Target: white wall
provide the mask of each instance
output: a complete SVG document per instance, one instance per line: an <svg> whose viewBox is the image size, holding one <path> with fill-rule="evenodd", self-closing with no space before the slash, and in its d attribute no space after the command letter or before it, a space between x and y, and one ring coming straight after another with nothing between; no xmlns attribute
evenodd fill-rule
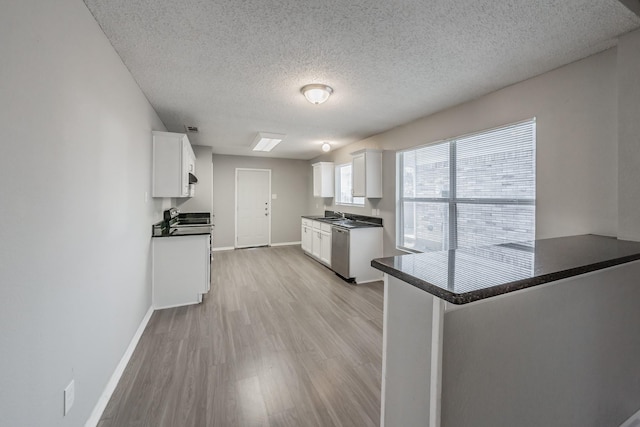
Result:
<svg viewBox="0 0 640 427"><path fill-rule="evenodd" d="M213 211L215 215L214 221L215 225L213 237L213 248L226 248L234 246L235 224L235 168L271 169L272 194L277 194L277 199L272 200L271 225L272 244L294 242L300 242L301 236L301 227L300 216L307 214L307 195L310 188L311 176L311 168L307 161L286 159L220 155L214 154L213 159Z"/></svg>
<svg viewBox="0 0 640 427"><path fill-rule="evenodd" d="M537 176L536 237L540 238L589 233L615 235L617 231L617 105L616 48L601 53L503 89L475 100L396 128L314 159L310 163L320 160L342 162L349 161L348 153L364 147L379 148L390 151L383 160L383 174L384 196L380 201L368 202L365 208L350 208L345 211L370 215L372 206L380 208L385 225L385 255L395 255L395 162L392 158L394 151L498 126L533 117L537 117ZM310 213L320 213L322 206L316 207L316 199L312 199L309 208Z"/></svg>
<svg viewBox="0 0 640 427"><path fill-rule="evenodd" d="M87 420L105 386L150 305L150 225L159 218L164 200L145 200L145 192L150 192L151 131L165 128L81 0L40 1L36 0L4 1L0 18L0 125L3 137L0 171L0 373L0 424L8 426L80 426ZM69 414L63 418L63 388L75 378L75 403Z"/></svg>
<svg viewBox="0 0 640 427"><path fill-rule="evenodd" d="M617 64L618 84L618 120L619 168L618 172L619 186L618 190L619 208L619 238L633 240L640 240L640 30L620 38L618 49L618 60Z"/></svg>
<svg viewBox="0 0 640 427"><path fill-rule="evenodd" d="M640 322L640 290L637 279L640 274L640 262L636 261L591 273L458 307L444 315L442 390L442 427L487 427L504 426L537 427L577 426L586 427L619 426L640 408L640 336L636 327Z"/></svg>

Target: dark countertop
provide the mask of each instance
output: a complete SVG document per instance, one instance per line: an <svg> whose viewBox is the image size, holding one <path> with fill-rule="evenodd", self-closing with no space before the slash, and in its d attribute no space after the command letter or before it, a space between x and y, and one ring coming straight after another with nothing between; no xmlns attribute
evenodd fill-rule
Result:
<svg viewBox="0 0 640 427"><path fill-rule="evenodd" d="M353 214L345 214L345 222L336 222L335 220L339 216L332 211L325 211L325 216L302 216L302 218L308 219L325 223L348 229L359 228L383 227L381 218L364 216Z"/></svg>
<svg viewBox="0 0 640 427"><path fill-rule="evenodd" d="M373 267L454 304L464 304L594 271L640 259L640 242L625 241L610 237L593 235L573 236L538 240L531 242L517 243L405 255L393 257L375 259L370 263Z"/></svg>
<svg viewBox="0 0 640 427"><path fill-rule="evenodd" d="M183 236L206 235L210 235L211 233L210 228L207 232L198 227L198 230L190 229L175 229L170 232L163 232L160 234L156 234L152 235L153 238L158 237L178 237Z"/></svg>

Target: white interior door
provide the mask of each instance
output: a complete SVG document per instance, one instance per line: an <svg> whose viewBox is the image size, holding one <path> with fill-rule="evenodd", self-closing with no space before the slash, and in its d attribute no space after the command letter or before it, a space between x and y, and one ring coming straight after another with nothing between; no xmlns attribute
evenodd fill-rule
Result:
<svg viewBox="0 0 640 427"><path fill-rule="evenodd" d="M271 188L271 171L259 169L236 169L236 248L270 245Z"/></svg>

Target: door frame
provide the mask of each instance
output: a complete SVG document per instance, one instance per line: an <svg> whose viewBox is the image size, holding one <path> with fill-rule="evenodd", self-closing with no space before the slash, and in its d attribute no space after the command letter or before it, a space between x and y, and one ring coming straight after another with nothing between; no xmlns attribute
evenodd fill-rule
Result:
<svg viewBox="0 0 640 427"><path fill-rule="evenodd" d="M238 246L238 233L237 229L238 221L238 176L240 171L253 171L268 172L268 214L268 242L267 246L271 246L272 205L271 196L271 183L272 169L244 168L235 168L234 193L235 191L234 216L234 248L236 249L250 247L252 246Z"/></svg>

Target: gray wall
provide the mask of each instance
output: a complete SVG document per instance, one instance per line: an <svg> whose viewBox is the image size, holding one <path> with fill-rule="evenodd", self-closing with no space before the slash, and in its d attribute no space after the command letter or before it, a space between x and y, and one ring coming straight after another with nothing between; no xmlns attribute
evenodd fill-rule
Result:
<svg viewBox="0 0 640 427"><path fill-rule="evenodd" d="M272 194L277 194L277 199L272 200L271 226L272 244L300 241L300 216L307 214L308 197L311 179L311 168L306 160L298 160L219 155L213 155L213 211L215 215L214 221L215 225L213 240L213 248L225 248L234 246L235 223L235 168L271 169Z"/></svg>
<svg viewBox="0 0 640 427"><path fill-rule="evenodd" d="M151 131L165 128L82 1L64 0L49 2L28 0L4 2L0 16L0 95L3 142L0 158L0 369L0 424L8 426L83 426L151 304L150 269L150 227L169 200L145 200L145 193L150 193ZM63 388L75 378L75 403L69 414L63 418Z"/></svg>
<svg viewBox="0 0 640 427"><path fill-rule="evenodd" d="M379 208L385 223L385 255L395 254L395 151L533 117L537 117L537 177L536 238L591 233L613 235L617 233L618 200L617 107L616 48L601 53L503 89L475 100L396 128L314 159L310 163L321 160L339 163L350 161L349 153L365 147L388 150L383 157L383 175L384 197L379 200L368 201L364 208L350 207L344 211L371 215L371 208ZM323 204L332 207L333 199L310 199L309 213L321 213Z"/></svg>
<svg viewBox="0 0 640 427"><path fill-rule="evenodd" d="M640 335L637 328L640 323L640 288L636 280L640 275L640 262L635 262L557 282L547 286L514 293L473 304L445 313L444 322L442 392L442 427L493 427L497 426L546 427L580 426L585 427L618 426L638 410L640 399Z"/></svg>
<svg viewBox="0 0 640 427"><path fill-rule="evenodd" d="M213 208L213 181L212 158L212 147L208 146L203 146L193 145L194 152L196 156L196 176L198 179L195 189L195 196L190 198L180 198L176 199L176 206L183 212L212 212Z"/></svg>
<svg viewBox="0 0 640 427"><path fill-rule="evenodd" d="M618 164L618 172L619 186L618 190L619 210L619 238L633 240L640 240L640 71L640 31L636 31L621 38L618 47L618 126L618 143L619 147Z"/></svg>

